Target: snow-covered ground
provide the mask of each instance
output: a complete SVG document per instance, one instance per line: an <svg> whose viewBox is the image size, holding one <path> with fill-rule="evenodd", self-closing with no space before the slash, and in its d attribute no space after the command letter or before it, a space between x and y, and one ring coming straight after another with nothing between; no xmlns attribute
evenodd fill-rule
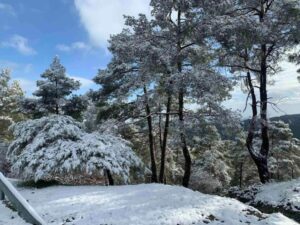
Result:
<svg viewBox="0 0 300 225"><path fill-rule="evenodd" d="M190 225L208 224L215 225L219 224L226 225L246 224L257 225L296 225L297 223L287 218L280 214L275 214L269 215L261 213L257 210L238 201L233 199L204 194L180 187L155 184L142 184L144 185L121 186L108 187L100 186L56 186L40 189L18 188L21 193L37 211L47 223L60 225L65 224L88 225L99 225L103 224L116 225ZM18 218L11 219L11 215L16 215L8 210L2 210L2 205L0 205L0 212L1 224L19 225L23 225Z"/></svg>
<svg viewBox="0 0 300 225"><path fill-rule="evenodd" d="M290 181L282 182L276 182L263 185L254 185L249 187L242 191L238 190L233 190L233 194L238 198L242 199L250 204L256 205L261 204L268 206L271 206L275 208L281 208L286 210L300 213L300 179Z"/></svg>
<svg viewBox="0 0 300 225"><path fill-rule="evenodd" d="M254 199L254 202L259 202L274 206L275 207L282 207L287 210L291 210L300 213L300 179L296 179L298 180L286 181L288 182L272 183L261 186L258 193L256 195Z"/></svg>
<svg viewBox="0 0 300 225"><path fill-rule="evenodd" d="M20 225L27 224L20 218L16 212L14 212L8 208L0 201L0 225Z"/></svg>

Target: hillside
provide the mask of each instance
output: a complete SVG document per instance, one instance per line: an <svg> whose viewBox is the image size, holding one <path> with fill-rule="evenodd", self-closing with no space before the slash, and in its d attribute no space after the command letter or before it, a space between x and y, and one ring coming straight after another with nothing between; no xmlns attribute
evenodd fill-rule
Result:
<svg viewBox="0 0 300 225"><path fill-rule="evenodd" d="M38 189L18 188L22 194L43 218L47 223L56 225L67 224L85 225L90 224L132 225L206 225L204 224L218 225L222 224L231 225L249 224L256 225L297 225L297 223L278 213L274 214L264 214L252 207L246 205L234 199L203 194L182 187L153 184L145 184L141 185L117 186L110 187L90 186L55 186L42 189ZM23 225L14 213L8 216L6 211L1 210L2 205L0 203L0 224ZM5 215L2 217L3 211Z"/></svg>

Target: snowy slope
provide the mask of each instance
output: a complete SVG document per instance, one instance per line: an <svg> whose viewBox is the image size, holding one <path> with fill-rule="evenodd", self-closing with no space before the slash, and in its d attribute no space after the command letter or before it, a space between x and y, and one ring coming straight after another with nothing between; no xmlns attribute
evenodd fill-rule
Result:
<svg viewBox="0 0 300 225"><path fill-rule="evenodd" d="M24 222L18 215L16 212L14 212L8 208L0 201L0 225L29 225L29 224Z"/></svg>
<svg viewBox="0 0 300 225"><path fill-rule="evenodd" d="M240 224L263 225L296 225L297 223L290 220L280 214L275 214L269 215L263 214L251 207L243 204L236 200L232 199L203 194L180 187L174 186L167 186L155 184L145 184L143 185L106 187L96 186L82 186L78 187L62 186L57 186L41 189L35 189L19 188L20 192L46 221L50 224L61 225L61 224L92 225L108 224L113 225L193 225L208 224L215 225L219 224L232 225ZM22 225L26 223L14 223L9 218L11 214L10 212L4 217L7 221L3 222L3 218L1 224L15 224Z"/></svg>
<svg viewBox="0 0 300 225"><path fill-rule="evenodd" d="M263 185L253 185L243 190L241 190L234 188L230 190L232 197L234 197L242 200L242 201L252 205L261 205L270 206L274 208L280 208L288 211L295 212L300 212L300 179L290 181L282 182L276 182Z"/></svg>
<svg viewBox="0 0 300 225"><path fill-rule="evenodd" d="M300 179L296 179L298 180L287 181L289 182L272 183L265 185L264 185L259 188L259 192L255 195L254 202L261 202L265 204L274 206L275 207L282 207L287 210L291 210L300 213Z"/></svg>

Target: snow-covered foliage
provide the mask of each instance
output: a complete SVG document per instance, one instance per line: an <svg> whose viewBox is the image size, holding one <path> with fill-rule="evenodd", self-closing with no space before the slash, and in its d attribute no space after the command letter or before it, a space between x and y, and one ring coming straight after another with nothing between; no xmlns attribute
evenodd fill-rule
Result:
<svg viewBox="0 0 300 225"><path fill-rule="evenodd" d="M294 53L290 55L289 58L290 61L296 63L298 65L300 65L300 53ZM300 69L298 69L297 72L300 73ZM300 81L300 75L298 78L298 81Z"/></svg>
<svg viewBox="0 0 300 225"><path fill-rule="evenodd" d="M259 178L258 178L256 170L255 165L246 147L246 131L242 131L237 134L233 140L226 141L225 146L226 151L228 155L229 159L228 165L230 166L230 173L232 177L231 184L229 185L238 186L236 185L243 186L247 186L259 182Z"/></svg>
<svg viewBox="0 0 300 225"><path fill-rule="evenodd" d="M127 16L125 24L129 27L120 33L111 37L109 49L113 56L111 61L106 69L100 70L94 81L101 86L97 94L99 102L103 101L109 104L130 103L135 107L135 114L130 118L135 122L137 118L146 121L138 132L143 132L149 143L151 166L154 182L156 178L156 164L154 155L154 145L161 146L161 157L160 182L162 182L165 162L170 136L169 121L177 119L178 130L176 129L179 145L185 160L183 184L188 187L191 163L190 151L185 126L189 114L193 114L192 110L186 110L188 104L195 104L207 114L213 111L220 106L221 102L229 98L232 87L232 81L219 72L213 58L213 52L209 43L202 40L204 36L202 28L198 30L198 25L203 23L201 15L191 2L187 0L177 1L168 1L154 0L150 2L153 17L149 20L144 14L136 18Z"/></svg>
<svg viewBox="0 0 300 225"><path fill-rule="evenodd" d="M96 106L92 101L89 101L87 105L87 107L84 113L83 114L83 122L85 130L89 131L87 132L92 132L96 130L97 128L97 118L99 110Z"/></svg>
<svg viewBox="0 0 300 225"><path fill-rule="evenodd" d="M73 187L67 186L56 186L40 189L35 189L19 188L21 193L31 204L47 223L55 225L68 224L84 225L101 224L126 225L174 225L178 224L183 225L223 225L298 225L295 221L291 220L279 213L269 215L261 212L236 200L212 195L207 195L184 188L176 186L161 185L153 184L144 184L142 185L136 185L112 187L86 186ZM17 216L8 210L0 203L0 223L4 220L4 224L17 225L26 225L17 218L8 217L7 214Z"/></svg>
<svg viewBox="0 0 300 225"><path fill-rule="evenodd" d="M255 129L251 124L249 131L247 141L247 147L257 167L260 179L264 183L270 181L270 175L268 168L269 153L268 118L268 106L270 103L268 93L268 84L271 84L271 76L277 74L280 70L280 63L284 58L299 42L299 31L300 5L298 0L272 0L261 1L257 0L241 1L220 1L203 1L205 6L204 14L208 14L208 20L210 23L210 29L216 42L215 47L219 49L218 58L222 66L230 68L231 72L245 78L247 85L248 99L251 99L252 117L253 125L258 118L260 121L260 134L261 142L259 147L259 151L254 151L252 144L253 140L253 133Z"/></svg>
<svg viewBox="0 0 300 225"><path fill-rule="evenodd" d="M70 117L64 116L55 116L57 115L34 120L30 120L13 125L11 128L15 137L9 148L8 157L12 164L12 170L26 180L50 180L74 174L83 174L99 176L103 176L107 169L111 174L121 178L123 182L129 182L130 169L141 166L140 160L129 146L129 143L118 137L110 135L102 135L98 133L93 133L89 134L84 132L80 124Z"/></svg>
<svg viewBox="0 0 300 225"><path fill-rule="evenodd" d="M200 158L193 163L192 168L191 178L190 185L191 188L206 193L217 193L222 191L225 187L229 185L231 178L229 171L230 169L228 165L224 156L220 150L221 146L215 146L209 149L202 153Z"/></svg>
<svg viewBox="0 0 300 225"><path fill-rule="evenodd" d="M299 177L300 173L300 141L293 137L293 133L288 124L287 124L282 121L271 121L270 124L270 162L269 164L270 170L273 174L273 178L280 180L283 180L291 178Z"/></svg>
<svg viewBox="0 0 300 225"><path fill-rule="evenodd" d="M5 175L9 173L9 165L6 159L6 154L8 146L8 144L6 143L2 143L0 140L0 172L1 172Z"/></svg>
<svg viewBox="0 0 300 225"><path fill-rule="evenodd" d="M10 70L6 69L4 69L0 71L0 139L6 139L8 136L7 129L11 123L12 124L15 121L19 119L20 119L20 115L18 113L18 103L19 99L23 96L23 92L18 82L14 81L10 82L11 79L10 74Z"/></svg>

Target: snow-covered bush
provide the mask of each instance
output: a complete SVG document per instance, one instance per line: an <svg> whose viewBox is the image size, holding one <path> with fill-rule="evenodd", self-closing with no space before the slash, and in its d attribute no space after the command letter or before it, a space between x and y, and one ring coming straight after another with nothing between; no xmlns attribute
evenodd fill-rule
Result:
<svg viewBox="0 0 300 225"><path fill-rule="evenodd" d="M102 135L98 133L87 133L82 129L81 124L70 117L54 115L48 117L17 123L10 128L13 132L15 139L9 147L7 156L12 164L12 171L26 180L55 180L76 174L87 174L91 176L103 176L108 170L114 176L120 178L126 183L129 181L130 172L131 168L139 168L143 165L130 147L129 143L122 139L111 135Z"/></svg>

